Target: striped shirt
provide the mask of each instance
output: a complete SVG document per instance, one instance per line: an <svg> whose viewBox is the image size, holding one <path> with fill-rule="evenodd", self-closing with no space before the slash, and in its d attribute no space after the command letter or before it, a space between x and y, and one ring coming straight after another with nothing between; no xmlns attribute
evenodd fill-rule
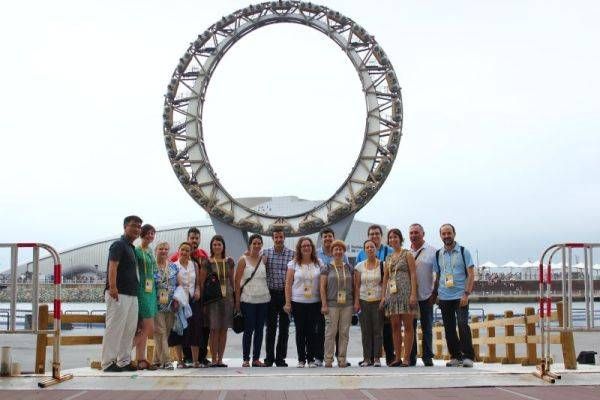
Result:
<svg viewBox="0 0 600 400"><path fill-rule="evenodd" d="M285 289L285 282L288 262L289 263L294 256L294 251L284 247L281 252L276 252L274 247L266 250L263 255L266 257L266 275L268 287L269 289L283 292Z"/></svg>

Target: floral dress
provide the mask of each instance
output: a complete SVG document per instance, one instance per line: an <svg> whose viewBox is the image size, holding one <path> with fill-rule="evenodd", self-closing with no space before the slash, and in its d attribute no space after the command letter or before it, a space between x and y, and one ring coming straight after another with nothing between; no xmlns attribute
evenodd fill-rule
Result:
<svg viewBox="0 0 600 400"><path fill-rule="evenodd" d="M385 314L387 317L400 314L414 314L418 319L418 307L410 308L409 301L411 290L411 282L407 256L409 252L404 248L398 255L392 254L386 258L385 267L388 271L388 282L385 295ZM393 282L395 282L396 288L396 293L392 293Z"/></svg>

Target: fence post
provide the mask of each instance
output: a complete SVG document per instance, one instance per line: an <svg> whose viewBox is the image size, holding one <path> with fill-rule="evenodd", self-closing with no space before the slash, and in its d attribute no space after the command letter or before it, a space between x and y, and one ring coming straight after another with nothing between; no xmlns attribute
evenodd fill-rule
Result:
<svg viewBox="0 0 600 400"><path fill-rule="evenodd" d="M537 347L536 343L529 343L529 337L536 335L536 325L535 321L529 322L529 317L535 316L535 309L532 307L526 307L525 310L525 330L526 346L527 356L523 359L522 364L524 366L529 365L529 366L537 364Z"/></svg>
<svg viewBox="0 0 600 400"><path fill-rule="evenodd" d="M506 357L502 358L502 364L516 364L515 353L515 344L511 343L505 342L506 353ZM504 326L504 336L507 338L511 337L514 338L514 332L515 328L513 323ZM504 318L508 319L513 318L514 314L512 310L507 310L504 314Z"/></svg>
<svg viewBox="0 0 600 400"><path fill-rule="evenodd" d="M47 339L47 334L37 334L36 349L36 358L35 363L34 370L36 374L45 374L46 355ZM49 318L48 304L39 305L38 312L38 330L48 330L48 316Z"/></svg>
<svg viewBox="0 0 600 400"><path fill-rule="evenodd" d="M480 344L478 343L473 343L474 355L474 361L481 361L480 352ZM472 337L474 342L479 339L479 327L475 328L471 327ZM477 316L473 316L471 320L471 322L475 324L479 323L479 317Z"/></svg>
<svg viewBox="0 0 600 400"><path fill-rule="evenodd" d="M488 353L486 357L484 357L484 362L490 363L494 363L498 362L496 355L496 344L489 341L487 345L488 349ZM487 331L488 340L491 339L495 339L495 326L488 326ZM488 314L486 317L486 322L490 322L495 320L495 314Z"/></svg>
<svg viewBox="0 0 600 400"><path fill-rule="evenodd" d="M566 369L577 369L577 364L575 352L573 332L566 332L562 331L564 332L560 332L560 340L562 349L563 357L563 361ZM557 302L557 309L559 326L563 328L563 322L564 304L561 302Z"/></svg>

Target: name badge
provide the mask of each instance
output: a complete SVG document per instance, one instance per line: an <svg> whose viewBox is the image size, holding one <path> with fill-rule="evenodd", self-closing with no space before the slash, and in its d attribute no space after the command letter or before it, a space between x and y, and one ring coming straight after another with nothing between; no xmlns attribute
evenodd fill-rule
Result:
<svg viewBox="0 0 600 400"><path fill-rule="evenodd" d="M221 289L222 297L226 297L227 292L227 288L225 284L221 284Z"/></svg>
<svg viewBox="0 0 600 400"><path fill-rule="evenodd" d="M308 286L304 286L304 297L307 298L312 298L312 288Z"/></svg>
<svg viewBox="0 0 600 400"><path fill-rule="evenodd" d="M453 274L446 274L445 279L445 286L448 288L450 288L454 286L453 278Z"/></svg>
<svg viewBox="0 0 600 400"><path fill-rule="evenodd" d="M160 289L159 292L159 303L162 305L164 305L168 304L168 290L164 289Z"/></svg>
<svg viewBox="0 0 600 400"><path fill-rule="evenodd" d="M153 291L154 283L153 279L149 278L148 277L145 281L145 291L146 293L150 293Z"/></svg>
<svg viewBox="0 0 600 400"><path fill-rule="evenodd" d="M346 294L345 290L338 290L337 297L337 303L340 304L345 304L346 302Z"/></svg>
<svg viewBox="0 0 600 400"><path fill-rule="evenodd" d="M394 280L390 281L390 293L393 294L397 293L397 287L396 282L397 281Z"/></svg>

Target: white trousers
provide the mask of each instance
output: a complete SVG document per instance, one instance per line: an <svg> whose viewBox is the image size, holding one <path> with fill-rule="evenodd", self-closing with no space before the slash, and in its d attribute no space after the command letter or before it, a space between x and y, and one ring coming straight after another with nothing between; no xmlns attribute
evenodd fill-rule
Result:
<svg viewBox="0 0 600 400"><path fill-rule="evenodd" d="M138 301L137 296L118 294L118 301L114 299L110 296L108 291L105 292L106 310L106 326L102 346L102 369L104 369L114 362L120 367L127 365L131 362L131 356L133 341L136 331L138 319Z"/></svg>

